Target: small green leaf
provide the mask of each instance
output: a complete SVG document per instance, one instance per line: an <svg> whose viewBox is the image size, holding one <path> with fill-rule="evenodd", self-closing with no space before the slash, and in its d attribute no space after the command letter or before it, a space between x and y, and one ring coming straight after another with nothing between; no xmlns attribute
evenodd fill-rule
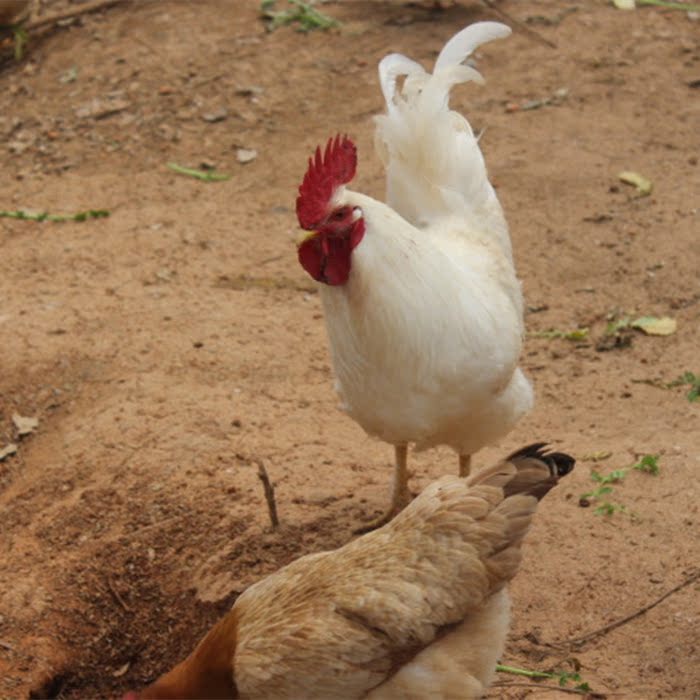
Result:
<svg viewBox="0 0 700 700"><path fill-rule="evenodd" d="M623 318L611 321L606 325L605 335L615 335L620 331L624 329L629 327L630 323L630 317L623 317Z"/></svg>
<svg viewBox="0 0 700 700"><path fill-rule="evenodd" d="M269 31L297 22L299 31L306 32L316 29L326 30L340 25L338 21L321 13L313 7L313 0L306 2L299 0L288 0L289 8L281 11L274 11L275 0L262 0L260 7L261 13L264 19L268 20L267 27Z"/></svg>
<svg viewBox="0 0 700 700"><path fill-rule="evenodd" d="M626 470L623 469L613 470L613 471L606 475L601 474L595 470L591 470L591 478L598 483L603 484L615 483L623 480L625 476Z"/></svg>
<svg viewBox="0 0 700 700"><path fill-rule="evenodd" d="M83 222L90 219L104 218L110 216L109 210L89 210L69 215L56 215L45 212L35 212L24 210L8 211L0 210L0 218L10 218L20 220L28 220L40 222L48 221L55 222L66 222L70 221Z"/></svg>
<svg viewBox="0 0 700 700"><path fill-rule="evenodd" d="M174 172L207 182L213 182L224 181L230 179L230 175L210 170L205 171L184 167L172 162L167 163L167 167L174 171Z"/></svg>
<svg viewBox="0 0 700 700"><path fill-rule="evenodd" d="M670 2L666 0L635 0L641 6L652 6L664 8L664 9L677 10L689 12L693 11L696 12L700 11L700 4L694 4L679 2Z"/></svg>
<svg viewBox="0 0 700 700"><path fill-rule="evenodd" d="M542 331L532 331L528 333L529 337L551 339L565 339L571 341L579 341L587 338L589 330L588 328L578 328L568 331L553 329Z"/></svg>
<svg viewBox="0 0 700 700"><path fill-rule="evenodd" d="M692 372L686 371L679 377L666 385L667 388L671 388L684 385L690 385L690 389L686 395L687 400L690 402L694 402L700 400L700 375L696 375Z"/></svg>
<svg viewBox="0 0 700 700"><path fill-rule="evenodd" d="M626 509L624 505L609 503L611 502L605 502L600 505L594 510L595 514L602 515L611 516L617 511L624 512Z"/></svg>
<svg viewBox="0 0 700 700"><path fill-rule="evenodd" d="M659 455L644 455L638 463L633 466L634 470L645 472L650 474L656 476L660 473L660 468L658 464Z"/></svg>

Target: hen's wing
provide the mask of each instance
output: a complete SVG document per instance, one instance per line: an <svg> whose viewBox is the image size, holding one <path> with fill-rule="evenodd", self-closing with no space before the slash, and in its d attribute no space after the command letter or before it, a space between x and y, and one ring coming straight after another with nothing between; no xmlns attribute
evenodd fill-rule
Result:
<svg viewBox="0 0 700 700"><path fill-rule="evenodd" d="M564 472L552 468L543 452L516 456L470 477L469 481L447 476L430 485L390 524L351 543L336 551L302 558L247 590L233 606L238 616L238 642L234 658L235 680L242 698L360 698L408 664L437 639L448 636L475 613L482 611L490 598L515 574L520 558L519 547L540 497L556 483L556 478ZM492 622L496 646L500 645L505 634L504 620ZM531 476L523 480L524 494L509 487L526 467ZM477 627L490 629L489 614Z"/></svg>

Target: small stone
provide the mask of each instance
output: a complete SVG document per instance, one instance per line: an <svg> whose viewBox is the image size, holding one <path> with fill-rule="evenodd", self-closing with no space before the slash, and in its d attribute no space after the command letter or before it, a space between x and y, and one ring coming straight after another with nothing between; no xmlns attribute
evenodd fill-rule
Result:
<svg viewBox="0 0 700 700"><path fill-rule="evenodd" d="M7 445L3 448L0 448L0 461L2 461L11 455L15 454L17 451L17 445L13 443Z"/></svg>
<svg viewBox="0 0 700 700"><path fill-rule="evenodd" d="M93 118L97 120L105 118L125 110L130 106L129 101L122 99L113 99L103 100L96 98L82 105L75 110L76 116L81 119L88 118Z"/></svg>
<svg viewBox="0 0 700 700"><path fill-rule="evenodd" d="M236 153L236 156L239 163L244 164L251 162L257 158L257 152L255 149L251 149L239 148Z"/></svg>
<svg viewBox="0 0 700 700"><path fill-rule="evenodd" d="M205 113L202 115L202 119L207 122L212 123L219 122L225 120L228 116L228 111L225 107L221 107L211 112Z"/></svg>
<svg viewBox="0 0 700 700"><path fill-rule="evenodd" d="M255 85L250 86L242 87L235 89L235 95L239 96L252 97L256 97L261 95L264 93L264 89L262 87Z"/></svg>

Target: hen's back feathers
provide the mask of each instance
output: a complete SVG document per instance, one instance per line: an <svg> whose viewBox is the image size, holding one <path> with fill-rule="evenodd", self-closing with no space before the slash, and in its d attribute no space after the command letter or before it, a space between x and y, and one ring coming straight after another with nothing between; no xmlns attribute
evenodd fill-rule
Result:
<svg viewBox="0 0 700 700"><path fill-rule="evenodd" d="M483 538L479 551L479 562L486 572L488 585L481 590L484 596L480 604L472 606L456 625L437 628L434 641L426 646L408 663L402 666L392 677L367 695L369 700L389 700L400 697L406 700L470 700L482 697L494 674L496 664L502 652L509 625L509 601L504 586L516 572L520 559L520 544L530 524L539 500L574 466L574 459L564 453L547 453L544 443L536 443L514 453L507 459L475 474L465 481L454 477L445 477L429 487L420 495L435 499L441 489L460 491L462 496L448 505L450 498L435 509L434 516L440 521L443 508L469 514L473 521L474 533ZM464 589L474 586L474 575L478 566L473 562L467 575L461 582ZM411 526L411 512L408 506L403 524L400 516L394 521L395 527ZM465 538L477 543L473 535L467 534ZM449 520L445 519L444 525L449 526Z"/></svg>
<svg viewBox="0 0 700 700"><path fill-rule="evenodd" d="M415 226L424 228L443 217L456 216L467 220L475 229L494 233L506 252L510 255L510 244L506 222L495 194L488 180L484 161L471 127L464 117L448 108L449 92L455 84L468 81L483 82L480 73L462 63L480 44L510 35L509 27L495 22L481 22L469 26L454 36L440 52L432 74L427 73L418 63L400 54L389 54L379 64L380 82L388 113L377 118L376 145L387 171L387 203ZM406 76L401 90L397 89L397 80Z"/></svg>

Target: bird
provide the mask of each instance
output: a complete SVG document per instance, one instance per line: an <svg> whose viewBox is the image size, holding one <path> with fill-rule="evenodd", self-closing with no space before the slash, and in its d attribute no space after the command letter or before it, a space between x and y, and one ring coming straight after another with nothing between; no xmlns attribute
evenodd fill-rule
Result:
<svg viewBox="0 0 700 700"><path fill-rule="evenodd" d="M479 44L509 35L508 26L491 21L474 23L450 38L439 54L432 74L402 54L387 54L379 64L379 78L387 113L376 117L375 143L386 170L386 203L347 188L357 170L357 148L348 136L335 135L313 153L298 191L295 210L303 233L296 246L299 263L316 282L323 308L337 393L343 410L368 433L394 446L395 460L391 505L386 514L359 532L388 522L409 500L407 450L410 443L418 450L446 444L459 454L459 475L469 475L473 453L505 436L533 405L533 388L518 365L524 329L522 288L515 272L507 222L488 176L478 140L466 118L449 108L449 89L458 82L484 82L480 74L464 62Z"/></svg>
<svg viewBox="0 0 700 700"><path fill-rule="evenodd" d="M542 442L526 446L499 462L464 478L448 474L433 482L389 523L335 550L305 555L249 587L185 660L138 693L130 692L122 700L163 700L167 698L238 698L250 700L467 700L481 697L491 680L504 646L509 624L510 604L506 587L520 566L522 542L542 497L574 468L575 459L565 453L553 452Z"/></svg>

